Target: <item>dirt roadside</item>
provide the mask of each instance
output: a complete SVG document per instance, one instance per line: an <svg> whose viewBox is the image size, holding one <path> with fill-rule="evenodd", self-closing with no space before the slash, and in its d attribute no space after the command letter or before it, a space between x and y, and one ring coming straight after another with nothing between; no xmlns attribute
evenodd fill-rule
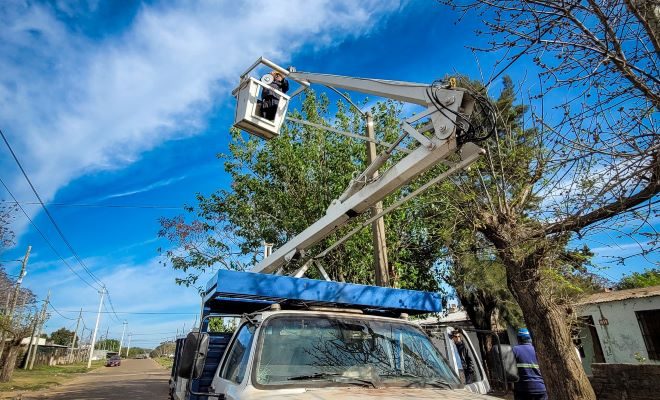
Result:
<svg viewBox="0 0 660 400"><path fill-rule="evenodd" d="M150 359L128 359L122 361L122 365L118 367L104 367L79 376L64 384L53 388L32 392L22 392L0 394L0 399L33 400L120 400L128 399L141 400L161 399L166 400L168 396L168 387L169 371Z"/></svg>

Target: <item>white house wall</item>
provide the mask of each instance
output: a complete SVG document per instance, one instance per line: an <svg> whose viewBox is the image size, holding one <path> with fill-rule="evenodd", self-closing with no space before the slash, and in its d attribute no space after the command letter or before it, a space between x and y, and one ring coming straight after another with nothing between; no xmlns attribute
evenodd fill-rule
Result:
<svg viewBox="0 0 660 400"><path fill-rule="evenodd" d="M592 304L580 305L579 316L591 316L594 322L606 363L625 363L640 364L639 355L646 359L645 363L651 363L660 364L660 361L650 360L647 351L635 311L660 309L660 296L637 298ZM588 374L593 357L589 339L585 345L585 352L587 357L583 360ZM602 325L598 322L607 318L608 325ZM583 333L589 331L583 329Z"/></svg>

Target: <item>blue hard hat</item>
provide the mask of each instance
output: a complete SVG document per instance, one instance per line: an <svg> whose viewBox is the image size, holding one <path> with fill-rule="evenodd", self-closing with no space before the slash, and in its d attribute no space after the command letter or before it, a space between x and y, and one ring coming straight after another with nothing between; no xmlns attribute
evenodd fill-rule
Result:
<svg viewBox="0 0 660 400"><path fill-rule="evenodd" d="M526 340L530 340L531 338L531 336L529 330L526 328L522 328L518 330L517 335L520 338Z"/></svg>

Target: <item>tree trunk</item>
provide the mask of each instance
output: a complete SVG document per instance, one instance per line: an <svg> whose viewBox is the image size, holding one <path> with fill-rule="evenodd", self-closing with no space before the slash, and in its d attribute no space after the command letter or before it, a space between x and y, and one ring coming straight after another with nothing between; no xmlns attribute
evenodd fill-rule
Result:
<svg viewBox="0 0 660 400"><path fill-rule="evenodd" d="M12 340L9 344L4 358L2 367L0 370L0 382L8 382L12 377L15 368L16 360L21 348L20 341L16 342Z"/></svg>
<svg viewBox="0 0 660 400"><path fill-rule="evenodd" d="M527 327L531 333L542 373L550 400L595 400L596 396L577 355L571 337L570 328L566 321L566 314L542 289L540 275L540 265L527 266L508 260L507 265L508 284L516 297L522 310Z"/></svg>

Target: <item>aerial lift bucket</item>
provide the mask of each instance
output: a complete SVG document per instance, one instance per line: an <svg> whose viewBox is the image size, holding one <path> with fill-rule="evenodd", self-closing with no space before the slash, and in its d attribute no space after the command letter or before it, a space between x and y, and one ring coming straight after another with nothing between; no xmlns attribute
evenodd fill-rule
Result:
<svg viewBox="0 0 660 400"><path fill-rule="evenodd" d="M243 130L251 134L256 135L268 140L279 135L280 128L284 121L290 97L265 83L249 76L245 76L241 81L238 87L231 92L237 99L234 122L234 126ZM261 93L264 89L270 90L279 97L278 108L272 121L262 116L260 99Z"/></svg>

